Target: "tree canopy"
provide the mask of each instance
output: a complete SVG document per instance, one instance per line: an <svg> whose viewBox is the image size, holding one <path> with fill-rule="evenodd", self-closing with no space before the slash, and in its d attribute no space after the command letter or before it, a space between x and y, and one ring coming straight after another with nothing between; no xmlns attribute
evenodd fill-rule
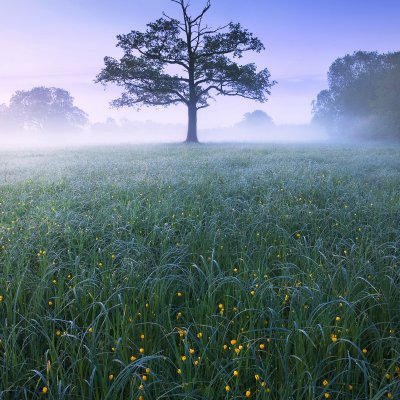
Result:
<svg viewBox="0 0 400 400"><path fill-rule="evenodd" d="M333 135L348 138L355 137L379 139L395 139L400 140L400 52L380 54L376 52L367 52L359 51L338 59L329 68L328 77L329 89L321 91L313 103L314 122L323 126Z"/></svg>
<svg viewBox="0 0 400 400"><path fill-rule="evenodd" d="M154 22L148 23L146 32L133 30L129 34L117 35L118 45L125 53L119 61L111 57L104 57L105 67L97 76L96 81L103 84L113 83L124 88L122 95L111 103L114 107L130 106L138 108L142 106L167 106L181 104L188 106L188 125L187 142L197 142L197 111L209 106L209 101L214 95L235 96L265 102L274 83L270 81L270 73L266 68L258 72L255 63L241 65L236 62L246 52L252 51L257 52L264 50L262 42L238 23L231 22L225 25L213 28L204 23L204 19L211 6L211 0L207 1L199 14L195 16L189 15L190 0L170 0L178 5L181 13L180 20L165 14Z"/></svg>
<svg viewBox="0 0 400 400"><path fill-rule="evenodd" d="M22 90L18 91L11 97L9 107L3 105L0 110L0 119L9 126L13 126L22 129L52 132L62 130L64 131L76 129L85 125L88 121L86 113L77 107L73 105L74 101L69 92L63 89L52 87L36 87L30 90Z"/></svg>

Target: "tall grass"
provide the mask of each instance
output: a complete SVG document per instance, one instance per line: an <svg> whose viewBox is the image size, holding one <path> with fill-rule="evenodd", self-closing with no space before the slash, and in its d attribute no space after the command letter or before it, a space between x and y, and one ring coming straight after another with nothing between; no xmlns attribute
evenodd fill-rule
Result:
<svg viewBox="0 0 400 400"><path fill-rule="evenodd" d="M345 399L400 398L400 149L257 146L170 146L162 147L100 148L70 151L33 151L0 154L0 399Z"/></svg>

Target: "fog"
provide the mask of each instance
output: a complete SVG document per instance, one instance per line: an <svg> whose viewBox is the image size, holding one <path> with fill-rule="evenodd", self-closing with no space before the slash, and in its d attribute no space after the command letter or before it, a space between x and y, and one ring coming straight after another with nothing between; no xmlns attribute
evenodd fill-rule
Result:
<svg viewBox="0 0 400 400"><path fill-rule="evenodd" d="M43 132L35 130L24 130L10 129L0 126L0 150L11 150L44 147L52 148L86 146L136 144L179 143L184 142L187 128L185 124L164 124L152 121L145 122L124 120L118 121L110 118L102 123L91 124L80 130L73 130L55 129L50 132ZM217 127L213 129L199 129L198 134L200 143L244 143L305 142L325 142L329 139L322 129L317 129L310 124L296 125L274 125L254 127L239 123L230 127Z"/></svg>

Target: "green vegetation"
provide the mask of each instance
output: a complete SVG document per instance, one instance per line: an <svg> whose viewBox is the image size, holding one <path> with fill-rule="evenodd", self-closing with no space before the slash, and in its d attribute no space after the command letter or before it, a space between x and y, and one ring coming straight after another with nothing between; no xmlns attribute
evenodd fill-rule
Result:
<svg viewBox="0 0 400 400"><path fill-rule="evenodd" d="M400 349L400 148L347 148L272 146L170 146L150 147L99 148L71 151L32 151L0 154L0 399L241 399L399 399Z"/></svg>

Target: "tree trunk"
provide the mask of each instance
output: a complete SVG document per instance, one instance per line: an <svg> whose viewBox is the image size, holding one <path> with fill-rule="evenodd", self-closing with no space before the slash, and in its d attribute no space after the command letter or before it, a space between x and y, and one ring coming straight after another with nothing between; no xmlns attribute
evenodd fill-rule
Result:
<svg viewBox="0 0 400 400"><path fill-rule="evenodd" d="M187 134L186 143L198 143L197 132L197 110L196 103L192 103L188 105L188 127Z"/></svg>

